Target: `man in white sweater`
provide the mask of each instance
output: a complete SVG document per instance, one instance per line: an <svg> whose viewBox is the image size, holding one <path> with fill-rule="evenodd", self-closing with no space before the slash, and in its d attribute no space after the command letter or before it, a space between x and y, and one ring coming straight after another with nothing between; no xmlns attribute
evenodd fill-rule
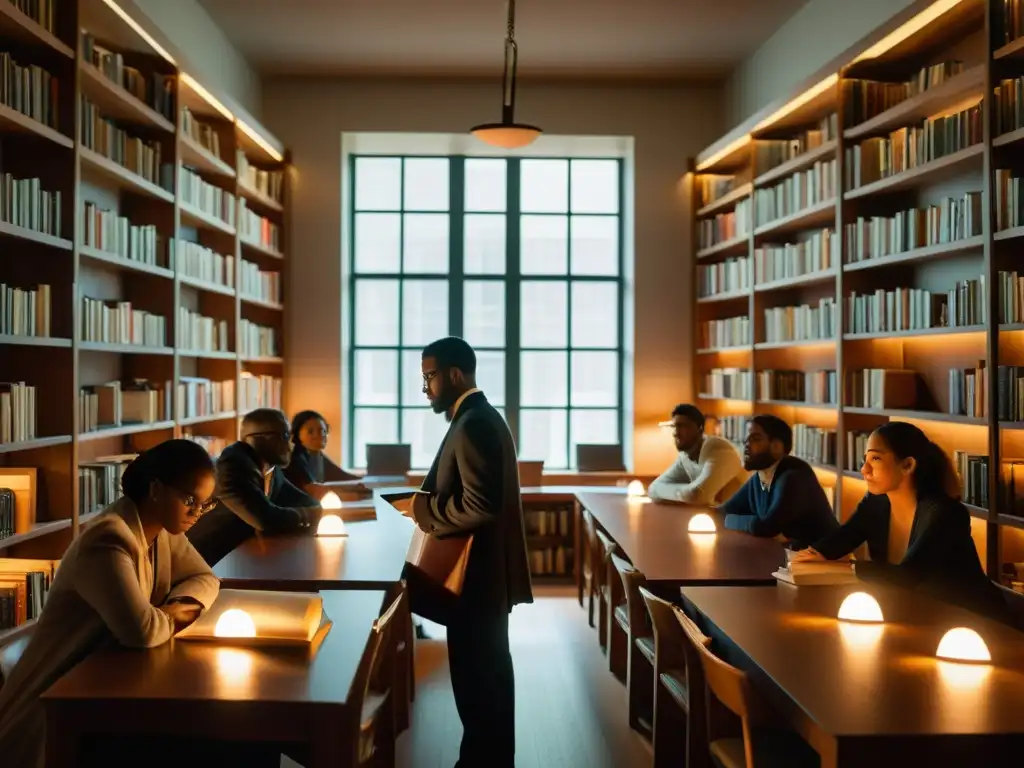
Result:
<svg viewBox="0 0 1024 768"><path fill-rule="evenodd" d="M679 454L676 460L648 489L648 495L653 499L704 505L720 504L725 501L741 487L748 477L738 450L729 441L717 436L704 434L705 418L699 409L689 404L680 404L673 410L671 423L675 444Z"/></svg>

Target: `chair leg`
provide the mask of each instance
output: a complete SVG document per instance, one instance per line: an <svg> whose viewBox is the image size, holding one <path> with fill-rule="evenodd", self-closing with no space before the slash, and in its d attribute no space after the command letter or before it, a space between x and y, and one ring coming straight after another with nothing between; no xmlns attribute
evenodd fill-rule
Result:
<svg viewBox="0 0 1024 768"><path fill-rule="evenodd" d="M595 628L595 591L592 581L587 584L587 597L588 603L587 607L588 613L588 623L591 628Z"/></svg>
<svg viewBox="0 0 1024 768"><path fill-rule="evenodd" d="M699 763L688 761L687 726L687 715L659 681L656 685L654 705L653 748L653 768L677 768L681 766L696 768Z"/></svg>
<svg viewBox="0 0 1024 768"><path fill-rule="evenodd" d="M602 650L607 651L608 641L607 633L608 627L608 607L607 602L603 594L598 596L598 628L599 644Z"/></svg>
<svg viewBox="0 0 1024 768"><path fill-rule="evenodd" d="M654 702L655 690L654 667L633 643L629 650L628 707L628 720L631 728L642 733L653 730L654 718ZM642 719L647 725L641 724Z"/></svg>
<svg viewBox="0 0 1024 768"><path fill-rule="evenodd" d="M614 618L613 612L609 611L610 617L608 635L609 649L608 653L609 669L620 682L627 684L627 678L629 647L629 633L624 630Z"/></svg>

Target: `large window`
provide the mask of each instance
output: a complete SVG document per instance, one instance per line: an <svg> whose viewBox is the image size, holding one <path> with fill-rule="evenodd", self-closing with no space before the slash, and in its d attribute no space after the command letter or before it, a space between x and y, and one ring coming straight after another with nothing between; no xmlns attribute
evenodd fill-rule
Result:
<svg viewBox="0 0 1024 768"><path fill-rule="evenodd" d="M550 469L573 468L577 443L624 443L623 392L622 172L620 159L524 159L356 156L352 158L351 298L350 407L346 443L349 464L365 467L367 443L411 443L414 469L428 468L447 427L444 418L432 413L421 390L420 355L423 345L446 335L462 336L478 353L478 384L509 422L521 459L543 459Z"/></svg>

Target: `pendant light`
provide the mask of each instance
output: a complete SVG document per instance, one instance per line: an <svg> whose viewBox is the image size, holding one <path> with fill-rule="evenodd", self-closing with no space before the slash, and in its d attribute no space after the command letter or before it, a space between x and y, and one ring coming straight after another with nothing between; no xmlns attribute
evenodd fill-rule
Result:
<svg viewBox="0 0 1024 768"><path fill-rule="evenodd" d="M515 0L508 0L508 11L507 34L505 41L505 50L502 115L501 122L479 125L471 129L471 133L477 138L487 144L504 149L514 149L526 146L536 140L542 132L540 128L515 122L514 116L516 89L516 75L518 52L514 37L515 31Z"/></svg>

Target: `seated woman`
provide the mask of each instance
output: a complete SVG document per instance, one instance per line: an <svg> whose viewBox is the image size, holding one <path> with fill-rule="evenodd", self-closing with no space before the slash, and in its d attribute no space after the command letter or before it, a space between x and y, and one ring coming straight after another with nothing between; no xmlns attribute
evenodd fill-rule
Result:
<svg viewBox="0 0 1024 768"><path fill-rule="evenodd" d="M151 648L162 644L191 623L217 599L220 582L183 534L210 507L215 485L213 462L202 447L188 440L169 440L140 455L125 468L122 479L123 497L95 519L69 547L52 582L45 607L27 648L0 690L0 751L5 765L35 768L44 762L45 717L39 696L53 683L99 647L112 640L132 648Z"/></svg>
<svg viewBox="0 0 1024 768"><path fill-rule="evenodd" d="M866 541L871 560L856 562L856 574L863 579L881 578L900 586L920 589L936 598L1004 622L1009 622L1009 610L999 591L983 570L971 533L969 512L957 498L957 480L947 456L918 427L905 422L890 422L877 428L869 437L862 472L869 491L845 524L793 558L797 561L844 558Z"/></svg>
<svg viewBox="0 0 1024 768"><path fill-rule="evenodd" d="M290 463L285 470L285 475L292 484L315 498L320 499L331 489L324 484L348 481L360 481L359 477L346 472L324 454L328 439L329 427L323 417L315 411L307 410L296 414L291 425L291 437L293 446Z"/></svg>

